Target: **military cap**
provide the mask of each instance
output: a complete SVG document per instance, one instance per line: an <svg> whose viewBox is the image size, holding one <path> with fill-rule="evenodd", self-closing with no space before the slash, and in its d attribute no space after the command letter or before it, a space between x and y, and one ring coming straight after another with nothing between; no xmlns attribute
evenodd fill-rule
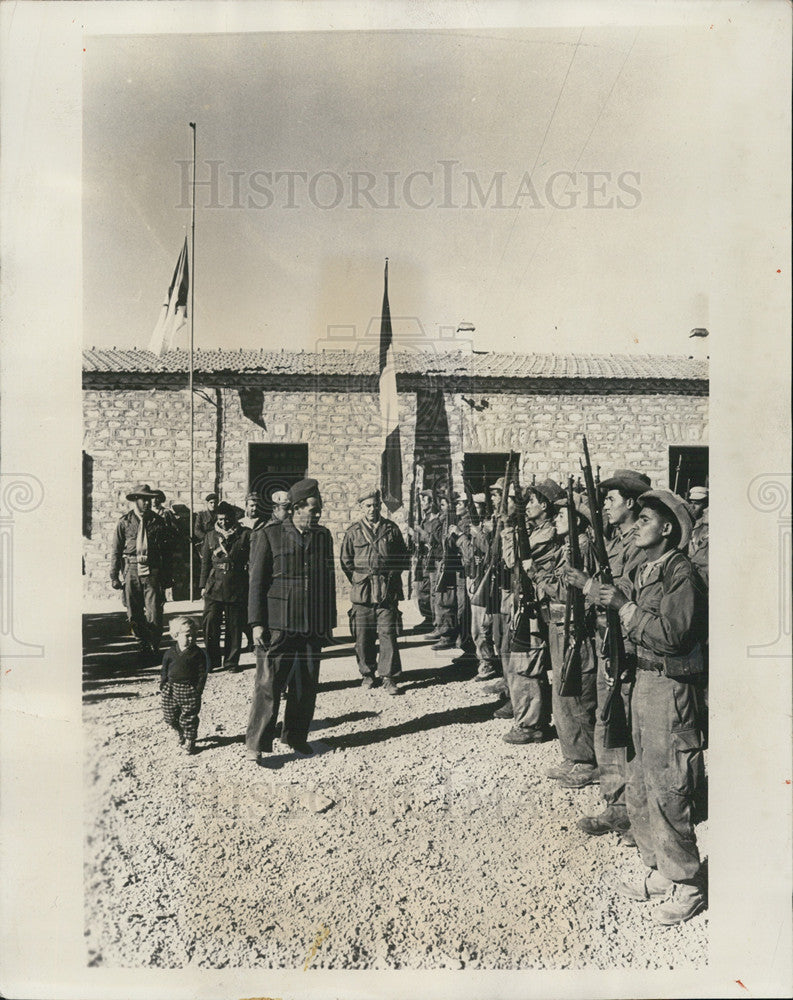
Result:
<svg viewBox="0 0 793 1000"><path fill-rule="evenodd" d="M564 491L560 485L552 479L548 478L529 487L529 492L535 493L552 504L554 504L559 497L564 495Z"/></svg>
<svg viewBox="0 0 793 1000"><path fill-rule="evenodd" d="M499 477L489 488L490 491L498 491L503 493L504 485L504 477Z"/></svg>
<svg viewBox="0 0 793 1000"><path fill-rule="evenodd" d="M368 489L357 498L357 503L362 503L369 499L381 500L381 494L379 489L374 487Z"/></svg>
<svg viewBox="0 0 793 1000"><path fill-rule="evenodd" d="M638 495L646 491L652 485L649 477L642 473L633 470L617 469L611 477L601 481L600 488L605 491L615 489Z"/></svg>
<svg viewBox="0 0 793 1000"><path fill-rule="evenodd" d="M141 484L125 496L127 500L134 500L139 498L146 499L146 498L153 499L157 496L157 492L152 490L148 484Z"/></svg>
<svg viewBox="0 0 793 1000"><path fill-rule="evenodd" d="M707 487L701 486L694 486L690 488L688 495L688 499L695 502L708 500L709 495L709 491Z"/></svg>
<svg viewBox="0 0 793 1000"><path fill-rule="evenodd" d="M588 505L581 494L574 493L574 505L578 515L586 520L588 524L592 525L592 516ZM566 493L554 501L554 506L559 510L567 507L567 497Z"/></svg>
<svg viewBox="0 0 793 1000"><path fill-rule="evenodd" d="M475 503L480 504L484 504L486 501L486 497L484 493L476 493L478 494L473 494L472 498Z"/></svg>
<svg viewBox="0 0 793 1000"><path fill-rule="evenodd" d="M434 495L432 490L428 489L424 489L420 491L420 496L426 496L432 498Z"/></svg>
<svg viewBox="0 0 793 1000"><path fill-rule="evenodd" d="M206 495L205 500L207 502L211 500L218 500L218 494L213 492Z"/></svg>
<svg viewBox="0 0 793 1000"><path fill-rule="evenodd" d="M287 491L279 490L272 493L271 501L274 506L286 506L290 501L289 494Z"/></svg>
<svg viewBox="0 0 793 1000"><path fill-rule="evenodd" d="M216 515L225 515L236 520L238 508L225 501L221 501L218 505L216 511Z"/></svg>
<svg viewBox="0 0 793 1000"><path fill-rule="evenodd" d="M686 550L693 528L693 520L687 502L669 489L662 488L644 492L639 498L640 505L655 508L660 507L670 514L680 527L681 537L677 547L682 550Z"/></svg>
<svg viewBox="0 0 793 1000"><path fill-rule="evenodd" d="M258 493L254 492L251 492L246 495L245 502L253 500L257 503L261 503L261 499Z"/></svg>
<svg viewBox="0 0 793 1000"><path fill-rule="evenodd" d="M162 490L158 489L153 491L155 498L159 500L161 504L165 502L166 496Z"/></svg>
<svg viewBox="0 0 793 1000"><path fill-rule="evenodd" d="M293 504L313 497L320 498L319 486L317 480L312 478L305 478L292 485L288 493L289 502Z"/></svg>

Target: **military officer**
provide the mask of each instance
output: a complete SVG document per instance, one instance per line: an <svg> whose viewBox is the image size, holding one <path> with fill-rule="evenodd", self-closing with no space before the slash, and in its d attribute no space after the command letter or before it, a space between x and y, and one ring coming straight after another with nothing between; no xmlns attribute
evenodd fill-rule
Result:
<svg viewBox="0 0 793 1000"><path fill-rule="evenodd" d="M397 640L398 605L403 596L401 574L408 566L409 556L401 531L394 522L382 516L380 490L372 488L363 493L358 499L362 517L347 529L342 543L340 557L341 568L351 585L351 606L350 617L362 686L369 689L375 685L375 673L382 679L384 691L392 695L400 693L393 679L402 671ZM379 654L375 648L379 639Z"/></svg>

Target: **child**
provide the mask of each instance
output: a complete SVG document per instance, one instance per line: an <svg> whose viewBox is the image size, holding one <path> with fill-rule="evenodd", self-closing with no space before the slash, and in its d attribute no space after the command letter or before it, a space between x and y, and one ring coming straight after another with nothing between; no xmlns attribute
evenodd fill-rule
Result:
<svg viewBox="0 0 793 1000"><path fill-rule="evenodd" d="M202 695L208 672L207 655L195 645L196 625L190 617L177 616L170 623L170 632L176 644L166 651L162 663L160 687L165 722L179 734L179 744L184 745L187 754L194 754Z"/></svg>

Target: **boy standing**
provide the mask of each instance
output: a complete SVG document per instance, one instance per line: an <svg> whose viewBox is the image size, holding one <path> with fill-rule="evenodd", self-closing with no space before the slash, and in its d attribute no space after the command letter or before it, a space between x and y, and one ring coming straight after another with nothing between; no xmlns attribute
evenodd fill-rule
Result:
<svg viewBox="0 0 793 1000"><path fill-rule="evenodd" d="M170 622L170 632L175 640L175 645L167 650L163 658L160 683L162 698L163 715L166 723L178 733L180 745L184 745L186 753L192 755L195 749L202 693L206 682L208 667L206 654L195 643L196 627L192 618L179 615Z"/></svg>

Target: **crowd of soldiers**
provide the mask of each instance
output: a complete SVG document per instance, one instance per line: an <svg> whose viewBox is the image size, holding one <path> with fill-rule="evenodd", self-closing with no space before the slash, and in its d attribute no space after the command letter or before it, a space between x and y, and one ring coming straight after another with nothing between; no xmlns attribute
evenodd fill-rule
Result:
<svg viewBox="0 0 793 1000"><path fill-rule="evenodd" d="M641 471L621 470L586 491L548 478L521 489L515 465L484 494L421 491L406 543L398 524L383 515L380 493L375 487L359 496L360 517L345 531L339 564L351 587L350 627L362 686L398 696L402 671L398 641L403 572L408 571L412 592L436 653L459 647L458 661L476 662L475 681L501 697L494 716L512 721L503 741L523 747L557 738L561 757L546 777L572 790L599 783L603 809L595 816L581 816L578 827L589 836L615 834L638 849L647 871L643 881L618 883L616 891L636 901L658 900L651 919L666 927L688 920L707 905L694 825L707 808L703 755L707 738L707 636L708 488L693 486L686 497L653 485ZM322 647L332 642L336 625L335 564L331 532L320 524L322 501L317 480L305 479L273 497L273 514L265 521L257 494L247 497L245 513L210 494L194 526L193 540L200 552L207 669L238 669L243 632L248 629L256 656L256 678L246 737L246 755L255 762L274 747L281 699L286 702L279 739L302 756L314 753L307 739L315 705ZM119 521L111 563L112 586L123 589L128 618L143 655L156 659L162 631L162 603L169 580L169 527L160 492L141 485L127 496L136 506ZM183 736L175 693L188 675L178 670L170 677L163 666L165 720ZM200 668L191 681L189 753L193 750L195 693L207 681ZM221 657L221 624L226 636Z"/></svg>

